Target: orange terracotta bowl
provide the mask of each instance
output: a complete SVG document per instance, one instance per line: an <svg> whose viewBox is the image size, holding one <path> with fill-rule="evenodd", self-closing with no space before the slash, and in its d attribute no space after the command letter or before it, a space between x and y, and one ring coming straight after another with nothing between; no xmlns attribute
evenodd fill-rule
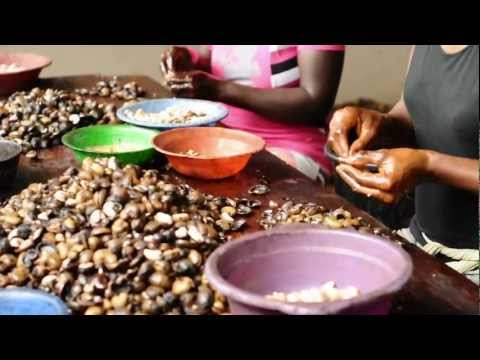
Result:
<svg viewBox="0 0 480 360"><path fill-rule="evenodd" d="M265 148L265 142L261 138L246 132L217 127L193 127L191 128L179 128L163 132L156 136L153 141L155 149L166 156L171 166L178 172L184 175L205 180L223 179L235 175L245 168L253 154L259 152ZM195 155L185 154L190 151L194 151Z"/></svg>
<svg viewBox="0 0 480 360"><path fill-rule="evenodd" d="M38 78L41 71L52 63L51 59L44 56L24 53L0 53L0 64L7 64L5 65L15 64L21 67L22 69L18 71L7 73L0 72L0 96L8 96L17 91L28 89L33 86Z"/></svg>

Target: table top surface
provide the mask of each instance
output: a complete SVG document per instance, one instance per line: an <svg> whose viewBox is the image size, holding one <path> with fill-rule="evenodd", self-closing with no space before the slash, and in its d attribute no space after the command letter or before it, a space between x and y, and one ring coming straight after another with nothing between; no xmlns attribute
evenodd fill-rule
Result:
<svg viewBox="0 0 480 360"><path fill-rule="evenodd" d="M244 170L236 176L220 181L204 181L184 177L170 170L170 174L174 180L186 183L202 191L217 195L233 197L247 196L249 188L265 178L270 182L271 192L260 198L265 206L271 200L281 203L287 198L296 201L309 201L316 202L327 208L343 207L356 216L360 216L375 226L388 230L385 226L341 197L328 191L319 184L312 181L296 170L267 152L263 152L254 156ZM402 241L402 246L410 255L414 265L413 275L406 287L396 298L392 313L400 314L479 314L479 287L438 260L415 247ZM7 191L0 189L0 200L12 194L17 193L33 182L42 182L61 173L67 168L75 165L73 154L62 145L54 148L40 151L38 161L31 161L22 156L20 160L18 175L13 187ZM41 79L38 86L57 88L68 90L83 87L90 87L100 80L108 77L91 75ZM144 76L119 76L119 82L136 81L147 91L146 97L166 97L169 93L152 79ZM257 222L262 211L257 211L250 217L243 233L261 230ZM114 102L107 98L106 102Z"/></svg>

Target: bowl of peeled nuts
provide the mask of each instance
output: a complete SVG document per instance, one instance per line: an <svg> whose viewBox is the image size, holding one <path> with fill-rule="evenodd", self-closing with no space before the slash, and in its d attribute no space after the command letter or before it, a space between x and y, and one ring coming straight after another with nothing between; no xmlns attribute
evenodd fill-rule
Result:
<svg viewBox="0 0 480 360"><path fill-rule="evenodd" d="M0 188L5 188L9 186L13 183L17 173L18 166L20 155L22 151L21 146L16 143L12 141L0 140Z"/></svg>
<svg viewBox="0 0 480 360"><path fill-rule="evenodd" d="M413 267L409 255L398 245L388 240L350 230L331 230L318 225L284 225L268 232L257 232L221 246L209 258L206 264L205 274L210 284L227 297L232 314L241 315L273 315L277 314L296 315L327 315L331 314L380 315L389 313L394 295L401 290L411 276Z"/></svg>
<svg viewBox="0 0 480 360"><path fill-rule="evenodd" d="M41 71L52 63L51 59L47 57L35 54L21 53L0 53L0 96L7 96L17 91L26 89L32 86L38 78Z"/></svg>
<svg viewBox="0 0 480 360"><path fill-rule="evenodd" d="M165 98L163 99L151 99L133 103L124 106L117 111L117 116L121 121L138 126L163 130L179 128L206 126L213 126L228 116L229 111L223 104L210 101L195 99L176 99Z"/></svg>

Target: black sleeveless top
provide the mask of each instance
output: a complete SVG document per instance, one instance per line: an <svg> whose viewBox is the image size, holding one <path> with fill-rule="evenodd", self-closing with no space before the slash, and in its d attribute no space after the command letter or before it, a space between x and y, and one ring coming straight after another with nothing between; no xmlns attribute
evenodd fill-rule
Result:
<svg viewBox="0 0 480 360"><path fill-rule="evenodd" d="M413 121L418 148L431 150L454 156L475 159L479 159L479 45L472 45L455 54L446 54L440 45L416 46L406 82L404 96L406 105ZM409 226L417 241L424 242L420 235L421 230L431 239L453 248L479 248L479 201L478 194L433 182L419 184L415 190L415 206L416 214Z"/></svg>

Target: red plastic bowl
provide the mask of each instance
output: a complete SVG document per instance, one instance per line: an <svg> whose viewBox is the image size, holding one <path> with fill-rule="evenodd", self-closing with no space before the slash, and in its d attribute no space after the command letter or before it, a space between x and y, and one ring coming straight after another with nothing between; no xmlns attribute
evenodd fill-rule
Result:
<svg viewBox="0 0 480 360"><path fill-rule="evenodd" d="M238 315L263 315L272 314L307 315L348 314L355 315L384 315L390 312L393 297L406 283L411 276L413 267L409 255L398 245L385 239L349 230L331 230L318 225L287 225L268 232L257 232L232 241L218 248L207 260L205 271L206 277L212 286L227 297L232 313ZM286 303L265 299L266 295L278 291L286 293L320 286L328 281L335 281L339 287L354 286L362 293L354 299L313 304L301 303Z"/></svg>
<svg viewBox="0 0 480 360"><path fill-rule="evenodd" d="M0 53L0 64L15 64L23 68L20 70L15 72L5 73L0 72L0 96L8 96L16 91L28 89L33 86L35 82L38 78L41 71L45 68L51 65L52 61L50 58L43 56L34 54L22 53L14 53L10 54L6 53Z"/></svg>
<svg viewBox="0 0 480 360"><path fill-rule="evenodd" d="M244 169L248 163L252 155L264 149L266 143L260 138L247 132L219 127L192 127L190 128L180 128L162 132L154 138L153 143L156 150L165 155L173 168L178 172L187 176L207 180L223 179L235 175ZM184 154L189 150L194 150L200 156L193 156Z"/></svg>

